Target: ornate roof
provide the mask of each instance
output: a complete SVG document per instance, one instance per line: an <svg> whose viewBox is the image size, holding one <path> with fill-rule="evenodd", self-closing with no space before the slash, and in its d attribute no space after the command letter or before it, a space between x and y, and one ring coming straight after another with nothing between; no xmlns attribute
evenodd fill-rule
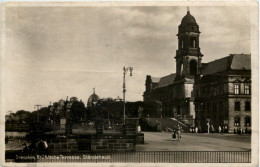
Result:
<svg viewBox="0 0 260 167"><path fill-rule="evenodd" d="M190 14L190 11L187 11L187 13L183 18L181 22L181 25L184 25L190 23L196 23L196 21L194 17Z"/></svg>

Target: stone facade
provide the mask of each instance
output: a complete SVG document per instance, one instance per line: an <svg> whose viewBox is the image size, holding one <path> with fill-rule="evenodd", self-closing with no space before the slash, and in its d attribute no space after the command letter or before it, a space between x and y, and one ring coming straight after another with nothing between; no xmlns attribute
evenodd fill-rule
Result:
<svg viewBox="0 0 260 167"><path fill-rule="evenodd" d="M206 63L202 63L202 58L203 56L200 51L199 40L200 31L195 19L188 10L187 15L183 18L177 35L178 37L178 49L176 52L176 73L165 76L160 78L156 78L149 75L146 76L146 89L143 95L143 101L159 101L163 103L161 117L173 117L179 120L187 123L191 126L197 126L201 132L206 132L208 129L208 125L213 126L216 130L219 126L227 132L248 131L250 130L251 120L251 55L239 54L230 55L221 59ZM235 109L235 105L240 107L240 109Z"/></svg>
<svg viewBox="0 0 260 167"><path fill-rule="evenodd" d="M196 99L195 97L196 113L196 124L203 132L207 131L207 124L209 121L209 124L216 128L221 127L224 131L229 133L240 130L244 132L250 130L251 120L251 73L250 62L251 60L250 55L241 55L231 55L215 61L207 63L202 71L202 76L195 85ZM222 64L221 70L217 69L218 64ZM228 62L226 64L223 62ZM243 63L240 61L243 60Z"/></svg>

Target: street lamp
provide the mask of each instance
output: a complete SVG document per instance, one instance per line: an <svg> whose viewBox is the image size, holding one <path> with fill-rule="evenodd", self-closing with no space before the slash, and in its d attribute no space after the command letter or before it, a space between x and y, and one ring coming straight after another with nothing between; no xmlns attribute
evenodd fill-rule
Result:
<svg viewBox="0 0 260 167"><path fill-rule="evenodd" d="M130 65L130 67L123 67L123 103L124 101L123 115L124 125L125 123L125 97L126 87L125 80L125 76L129 69L130 73L130 76L132 76L132 73L133 69Z"/></svg>
<svg viewBox="0 0 260 167"><path fill-rule="evenodd" d="M37 110L37 123L39 123L39 110L41 107L41 105L37 104L33 106L35 107L34 108L38 109Z"/></svg>

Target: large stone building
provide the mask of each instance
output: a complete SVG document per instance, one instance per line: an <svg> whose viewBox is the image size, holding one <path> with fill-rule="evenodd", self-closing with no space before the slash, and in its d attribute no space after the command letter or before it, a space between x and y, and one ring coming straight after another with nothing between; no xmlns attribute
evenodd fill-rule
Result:
<svg viewBox="0 0 260 167"><path fill-rule="evenodd" d="M199 41L200 31L195 19L188 10L188 12L183 18L178 28L178 49L175 56L176 64L176 73L159 78L153 77L147 74L146 81L146 89L143 95L144 101L161 101L163 105L162 112L162 117L172 117L189 124L192 126L198 126L201 131L205 131L208 125L212 125L216 127L220 126L226 128L229 132L234 129L234 126L239 127L244 126L240 129L245 129L245 126L250 126L250 111L251 85L250 87L251 72L250 55L231 55L215 61L207 63L202 63L202 59L203 55L200 50ZM233 109L234 103L237 111L240 105L239 113ZM247 120L243 123L240 123L242 119ZM209 93L205 97L205 92ZM225 94L225 99L223 98Z"/></svg>
<svg viewBox="0 0 260 167"><path fill-rule="evenodd" d="M229 56L202 65L201 76L200 81L195 84L195 90L196 122L199 127L202 131L207 131L207 124L213 125L213 127L217 127L221 126L227 132L232 132L241 130L245 132L250 130L251 124L251 56L242 54L233 54Z"/></svg>

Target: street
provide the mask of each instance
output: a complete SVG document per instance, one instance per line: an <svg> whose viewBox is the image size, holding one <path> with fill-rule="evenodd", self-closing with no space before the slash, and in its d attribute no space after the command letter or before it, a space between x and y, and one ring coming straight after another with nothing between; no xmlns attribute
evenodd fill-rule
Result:
<svg viewBox="0 0 260 167"><path fill-rule="evenodd" d="M252 136L248 135L221 134L215 133L216 134L194 133L183 133L180 141L173 141L171 137L172 133L164 132L144 132L144 138L145 144L141 145L137 145L136 150L139 151L247 151L251 149L251 137Z"/></svg>

